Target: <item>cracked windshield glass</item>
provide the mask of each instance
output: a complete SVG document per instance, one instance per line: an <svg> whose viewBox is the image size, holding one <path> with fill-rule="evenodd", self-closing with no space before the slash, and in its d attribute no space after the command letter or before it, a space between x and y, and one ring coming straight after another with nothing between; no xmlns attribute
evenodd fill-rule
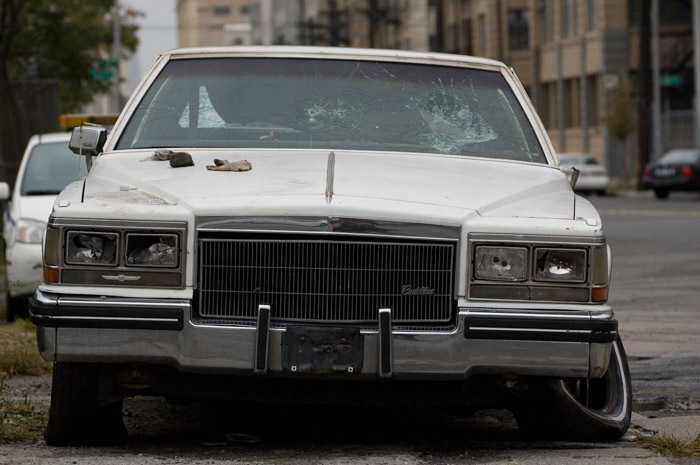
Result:
<svg viewBox="0 0 700 465"><path fill-rule="evenodd" d="M361 150L430 153L506 159L546 163L546 158L525 113L502 75L498 71L431 65L386 63L366 61L262 58L208 58L174 60L165 67L138 106L117 144L117 149L160 148L178 147Z"/></svg>

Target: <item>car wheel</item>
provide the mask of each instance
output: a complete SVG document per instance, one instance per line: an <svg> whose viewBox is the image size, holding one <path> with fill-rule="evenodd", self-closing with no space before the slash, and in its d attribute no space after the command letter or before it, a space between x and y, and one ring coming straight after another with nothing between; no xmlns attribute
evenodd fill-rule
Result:
<svg viewBox="0 0 700 465"><path fill-rule="evenodd" d="M52 446L113 445L125 445L128 435L122 419L122 401L101 405L98 399L98 389L101 368L100 364L54 362L52 388L48 423L44 436L47 443Z"/></svg>
<svg viewBox="0 0 700 465"><path fill-rule="evenodd" d="M664 199L668 198L669 194L669 191L664 189L656 189L655 191L655 195L657 199Z"/></svg>
<svg viewBox="0 0 700 465"><path fill-rule="evenodd" d="M601 189L596 192L598 196L599 196L603 197L607 195L607 193L606 189Z"/></svg>
<svg viewBox="0 0 700 465"><path fill-rule="evenodd" d="M520 430L527 436L552 439L583 440L616 440L626 432L630 424L632 409L631 379L626 356L620 337L612 345L610 363L607 372L599 379L548 379L531 387L528 394L512 409Z"/></svg>

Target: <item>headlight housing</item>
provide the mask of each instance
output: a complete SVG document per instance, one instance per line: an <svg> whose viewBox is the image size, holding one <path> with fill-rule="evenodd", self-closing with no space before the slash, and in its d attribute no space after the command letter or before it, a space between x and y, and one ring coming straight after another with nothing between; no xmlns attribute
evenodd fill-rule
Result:
<svg viewBox="0 0 700 465"><path fill-rule="evenodd" d="M67 264L77 264L111 266L117 266L117 256L116 256L118 237L118 233L108 232L69 231L67 232L66 247L66 255L65 260Z"/></svg>
<svg viewBox="0 0 700 465"><path fill-rule="evenodd" d="M41 222L25 219L18 219L16 226L16 240L23 243L38 244L42 243L43 233L46 228L46 224Z"/></svg>
<svg viewBox="0 0 700 465"><path fill-rule="evenodd" d="M176 234L148 234L128 233L126 240L126 266L144 266L173 268L177 266L177 248L178 240Z"/></svg>
<svg viewBox="0 0 700 465"><path fill-rule="evenodd" d="M44 252L44 276L47 283L81 285L152 287L185 288L184 272L186 223L94 220L50 219L47 231Z"/></svg>
<svg viewBox="0 0 700 465"><path fill-rule="evenodd" d="M482 235L470 235L471 266L468 293L469 299L587 303L602 303L607 301L608 281L608 248L602 238L581 239L575 238L562 238L560 243L553 243L551 239L529 236L518 236L513 238L503 235Z"/></svg>
<svg viewBox="0 0 700 465"><path fill-rule="evenodd" d="M587 251L584 249L566 249L544 248L535 248L535 265L534 280L539 281L583 283L586 278L587 258Z"/></svg>
<svg viewBox="0 0 700 465"><path fill-rule="evenodd" d="M507 247L477 246L475 253L475 278L480 279L502 281L524 281L527 277L527 256L528 250L523 247Z"/></svg>

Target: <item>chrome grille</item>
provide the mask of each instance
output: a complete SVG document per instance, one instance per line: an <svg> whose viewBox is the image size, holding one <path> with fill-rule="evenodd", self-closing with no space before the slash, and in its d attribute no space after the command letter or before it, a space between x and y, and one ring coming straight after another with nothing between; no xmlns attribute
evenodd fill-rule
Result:
<svg viewBox="0 0 700 465"><path fill-rule="evenodd" d="M424 323L449 322L453 316L454 300L454 264L456 243L450 242L400 241L314 240L239 239L199 238L199 313L201 317L216 319L254 319L259 304L271 305L273 320L347 323L376 322L379 308L391 308L394 323Z"/></svg>

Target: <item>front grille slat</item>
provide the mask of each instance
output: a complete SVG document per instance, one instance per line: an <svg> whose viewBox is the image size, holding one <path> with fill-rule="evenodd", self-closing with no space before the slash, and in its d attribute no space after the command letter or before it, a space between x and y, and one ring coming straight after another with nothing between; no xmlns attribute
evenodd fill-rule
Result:
<svg viewBox="0 0 700 465"><path fill-rule="evenodd" d="M452 319L454 306L454 270L456 247L455 242L338 240L217 238L199 237L199 317L215 319L254 319L259 304L270 304L273 321L356 323L376 322L378 308L391 308L393 322L400 324L424 324L447 323ZM423 295L430 289L431 295Z"/></svg>

